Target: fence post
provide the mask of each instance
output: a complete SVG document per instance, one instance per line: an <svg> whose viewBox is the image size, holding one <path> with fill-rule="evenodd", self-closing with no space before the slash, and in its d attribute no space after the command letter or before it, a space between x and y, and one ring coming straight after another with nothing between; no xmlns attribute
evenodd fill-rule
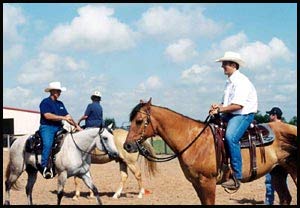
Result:
<svg viewBox="0 0 300 208"><path fill-rule="evenodd" d="M7 141L8 153L10 150L10 136L11 135L7 134Z"/></svg>

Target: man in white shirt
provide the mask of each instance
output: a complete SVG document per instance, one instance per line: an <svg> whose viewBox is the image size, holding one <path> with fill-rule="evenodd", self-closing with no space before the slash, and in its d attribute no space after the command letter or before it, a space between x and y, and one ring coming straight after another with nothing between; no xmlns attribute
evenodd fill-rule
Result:
<svg viewBox="0 0 300 208"><path fill-rule="evenodd" d="M220 104L212 104L210 110L209 109L210 114L215 114L222 113L222 119L228 122L228 123L225 135L225 139L229 155L231 167L233 171L233 178L230 179L222 184L223 187L233 190L237 190L240 186L240 182L242 178L242 160L240 146L239 142L242 136L253 120L258 107L257 94L255 88L249 79L239 71L239 67L246 65L239 54L228 50L222 58L216 60L216 62L222 62L222 67L224 70L224 74L228 77L224 91L223 102Z"/></svg>

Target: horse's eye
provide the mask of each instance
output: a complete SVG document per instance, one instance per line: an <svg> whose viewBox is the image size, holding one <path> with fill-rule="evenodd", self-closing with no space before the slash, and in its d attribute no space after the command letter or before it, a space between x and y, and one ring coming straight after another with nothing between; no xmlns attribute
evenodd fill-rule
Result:
<svg viewBox="0 0 300 208"><path fill-rule="evenodd" d="M136 125L141 125L143 121L144 120L136 120Z"/></svg>
<svg viewBox="0 0 300 208"><path fill-rule="evenodd" d="M107 137L103 137L104 141L105 140L109 139Z"/></svg>

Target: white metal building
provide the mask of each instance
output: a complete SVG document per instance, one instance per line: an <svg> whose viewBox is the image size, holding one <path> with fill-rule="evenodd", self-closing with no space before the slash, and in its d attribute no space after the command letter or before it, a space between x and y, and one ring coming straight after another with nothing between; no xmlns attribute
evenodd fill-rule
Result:
<svg viewBox="0 0 300 208"><path fill-rule="evenodd" d="M40 121L40 112L36 111L29 110L16 108L8 107L3 107L3 134L12 134L16 135L27 134L34 134L35 131L38 130Z"/></svg>

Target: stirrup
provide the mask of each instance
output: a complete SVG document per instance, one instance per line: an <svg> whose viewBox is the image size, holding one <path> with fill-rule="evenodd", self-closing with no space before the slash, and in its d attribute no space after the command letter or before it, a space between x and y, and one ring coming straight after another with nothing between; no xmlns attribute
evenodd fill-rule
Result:
<svg viewBox="0 0 300 208"><path fill-rule="evenodd" d="M53 173L52 168L50 168L50 172L46 170L49 168L45 167L43 173L43 177L47 179L53 178Z"/></svg>

